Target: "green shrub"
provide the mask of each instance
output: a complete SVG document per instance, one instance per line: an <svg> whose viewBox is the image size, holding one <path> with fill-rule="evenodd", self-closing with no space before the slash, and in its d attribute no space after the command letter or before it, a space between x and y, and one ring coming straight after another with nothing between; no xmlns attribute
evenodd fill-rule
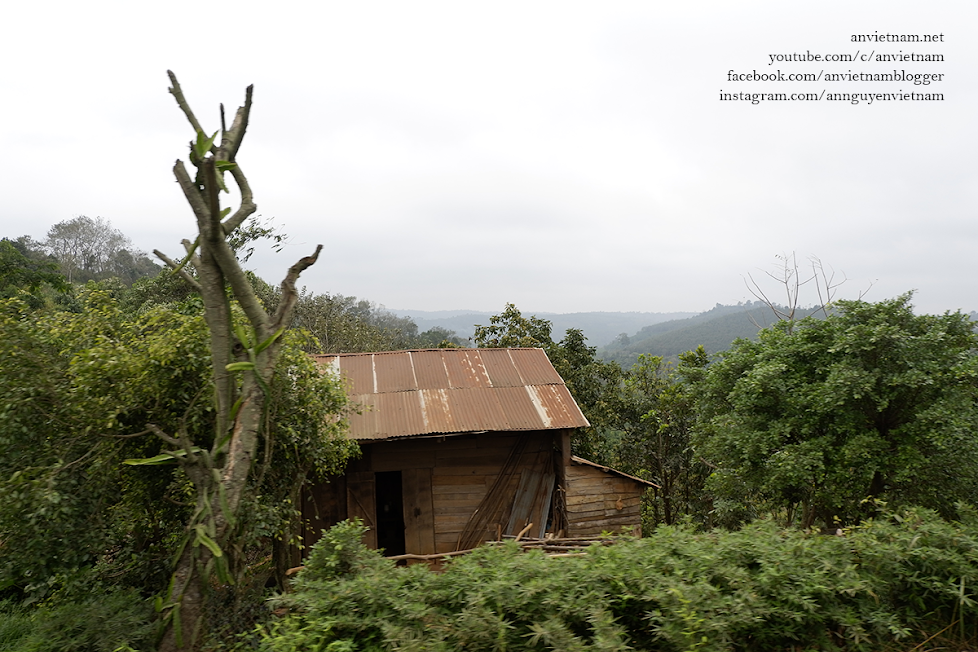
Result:
<svg viewBox="0 0 978 652"><path fill-rule="evenodd" d="M82 600L68 601L37 607L22 607L9 603L0 603L0 652L111 652L129 649L142 650L151 647L153 630L151 606L134 591L124 590L102 595L93 595Z"/></svg>
<svg viewBox="0 0 978 652"><path fill-rule="evenodd" d="M945 522L932 512L918 509L868 522L837 537L782 529L770 522L758 522L736 532L697 533L681 527L663 527L646 540L625 540L613 546L593 546L581 557L549 558L538 552L522 552L515 544L487 546L450 562L442 573L431 572L422 564L400 569L359 543L362 526L345 523L330 532L314 547L306 570L297 579L294 593L284 599L291 615L260 630L266 652L390 650L854 650L909 649L928 632L936 632L955 622L954 632L963 639L978 622L975 589L978 585L978 529L973 524Z"/></svg>

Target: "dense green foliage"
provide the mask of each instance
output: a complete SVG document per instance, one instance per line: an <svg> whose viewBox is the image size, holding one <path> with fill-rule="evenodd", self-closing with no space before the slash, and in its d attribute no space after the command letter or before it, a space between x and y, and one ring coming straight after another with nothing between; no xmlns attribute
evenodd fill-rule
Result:
<svg viewBox="0 0 978 652"><path fill-rule="evenodd" d="M213 436L210 373L206 328L193 301L181 310L157 306L133 314L122 310L121 303L94 286L82 293L82 312L34 312L16 299L0 305L0 476L0 590L32 599L111 578L110 585L134 587L148 594L159 590L187 517L188 479L172 465L128 466L126 459L152 457L160 453L163 444L146 430L149 423L172 430L182 427L204 446ZM334 473L354 449L338 435L341 424L335 418L347 400L338 382L322 375L291 336L270 393L267 427L244 518L239 521L231 569L243 577L251 548L289 536L296 516L295 501L300 482L311 473Z"/></svg>
<svg viewBox="0 0 978 652"><path fill-rule="evenodd" d="M582 557L549 558L538 552L521 553L515 544L487 547L449 562L443 573L430 572L424 564L401 569L359 544L360 528L347 523L332 529L315 547L286 602L292 615L264 629L263 649L269 652L300 652L315 650L630 650L879 650L912 643L953 624L955 635L973 636L978 622L978 523L950 523L925 510L917 509L866 522L840 536L824 536L796 530L781 530L768 520L737 531L697 534L686 528L662 527L646 540L625 540L610 547L594 546Z"/></svg>
<svg viewBox="0 0 978 652"><path fill-rule="evenodd" d="M710 469L698 459L692 446L693 429L696 421L695 400L686 380L687 376L704 368L709 361L705 351L701 348L681 355L678 367L665 363L661 357L640 355L636 364L625 373L616 413L616 433L607 435L602 462L653 482L658 486L649 490L645 508L644 526L647 533L658 524L674 524L687 517L693 518L703 524L708 524L710 507L704 487Z"/></svg>
<svg viewBox="0 0 978 652"><path fill-rule="evenodd" d="M0 602L0 652L125 652L150 649L153 638L153 629L151 621L152 607L133 589L110 590L60 601L34 609L23 607L12 602Z"/></svg>
<svg viewBox="0 0 978 652"><path fill-rule="evenodd" d="M797 513L803 527L820 520L828 527L856 522L874 511L869 498L885 499L892 505L923 505L950 516L957 500L973 504L978 500L978 392L978 338L968 317L959 313L915 316L907 296L874 304L840 301L834 314L823 320L806 319L792 328L776 327L762 331L757 341L740 340L700 375L695 385L699 425L695 446L715 467L709 488L717 495L716 510L729 519L749 519L761 509L783 509Z"/></svg>
<svg viewBox="0 0 978 652"><path fill-rule="evenodd" d="M44 304L41 290L46 287L59 292L69 291L69 284L58 271L56 263L41 256L34 255L19 242L3 238L0 242L0 298L20 297L36 309Z"/></svg>
<svg viewBox="0 0 978 652"><path fill-rule="evenodd" d="M629 368L601 360L578 329L555 341L551 321L522 315L512 304L475 333L476 345L543 347L593 426L575 435L574 452L655 482L644 505L645 541L628 541L578 557L552 559L500 545L453 561L441 575L420 566L398 568L360 545L358 528L344 524L323 538L286 599L292 615L252 631L270 613L262 604L264 583L288 567L287 544L297 524L297 495L304 478L337 471L355 447L337 438L345 397L339 385L321 374L306 354L460 345L453 332L436 328L420 334L415 323L355 297L302 292L271 393L254 471L227 553L234 585L212 586L204 645L214 650L261 645L267 650L477 649L625 650L906 649L949 624L959 641L975 636L978 619L972 587L978 585L978 407L978 340L965 314L913 315L909 296L873 304L840 301L828 317L766 328L712 358L699 345L713 341L697 328L748 319L741 306L687 323L649 327L642 338L621 338ZM70 286L41 244L22 238L0 244L0 651L151 649L152 596L160 592L185 533L193 493L187 476L172 464L132 466L125 460L154 457L168 448L146 430L150 423L209 447L214 433L211 368L201 300L172 273L122 279L80 264L71 273L107 276L100 282ZM268 310L280 301L279 291L253 275L250 282ZM664 342L675 338L659 355L639 355L651 338ZM842 537L816 536L811 526L846 527ZM271 237L264 226L253 237Z"/></svg>

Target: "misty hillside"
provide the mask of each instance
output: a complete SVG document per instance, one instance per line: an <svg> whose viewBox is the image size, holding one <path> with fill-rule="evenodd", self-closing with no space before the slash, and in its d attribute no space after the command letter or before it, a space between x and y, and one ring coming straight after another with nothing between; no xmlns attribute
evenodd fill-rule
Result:
<svg viewBox="0 0 978 652"><path fill-rule="evenodd" d="M602 346L611 343L619 334L636 332L643 328L659 323L689 317L695 314L690 312L655 313L649 312L585 312L561 314L521 311L525 317L535 316L550 321L553 326L553 340L560 340L568 328L581 329L591 346ZM454 331L460 338L467 339L473 336L476 325L488 325L491 315L502 313L502 309L494 313L475 311L440 311L394 310L389 311L400 317L409 317L417 324L419 331L426 331L434 327L441 327Z"/></svg>
<svg viewBox="0 0 978 652"><path fill-rule="evenodd" d="M683 352L694 349L701 344L711 354L728 349L734 340L740 338L756 339L758 328L755 322L763 327L773 324L776 320L774 313L767 305L759 302L748 303L740 305L717 305L711 310L692 317L649 325L639 330L635 335L620 337L613 342L599 349L599 355L603 360L619 362L626 369L636 362L639 354L649 354L672 358ZM816 309L798 309L796 318L801 319L813 313Z"/></svg>

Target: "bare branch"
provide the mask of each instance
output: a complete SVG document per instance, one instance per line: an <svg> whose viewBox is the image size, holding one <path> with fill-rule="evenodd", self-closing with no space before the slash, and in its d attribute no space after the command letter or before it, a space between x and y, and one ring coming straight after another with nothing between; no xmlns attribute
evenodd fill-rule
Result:
<svg viewBox="0 0 978 652"><path fill-rule="evenodd" d="M197 464L197 455L193 452L190 440L182 433L179 439L173 437L167 434L154 424L148 423L146 428L165 442L181 448L185 451L186 455L185 459L187 463L193 464Z"/></svg>
<svg viewBox="0 0 978 652"><path fill-rule="evenodd" d="M203 167L202 171L204 179L206 179L205 190L209 216L210 217L207 221L209 228L220 232L213 235L216 237L224 238L226 234L220 224L220 211L219 194L220 188L218 182L214 157L208 157L203 162Z"/></svg>
<svg viewBox="0 0 978 652"><path fill-rule="evenodd" d="M237 211L223 222L222 226L226 235L228 235L242 223L245 219L256 211L257 207L253 200L253 194L249 184L240 166L236 165L230 171L240 192L241 198L241 204Z"/></svg>
<svg viewBox="0 0 978 652"><path fill-rule="evenodd" d="M273 332L289 324L294 307L298 299L298 294L295 288L295 283L302 272L316 263L323 246L319 244L313 255L302 258L291 267L281 285L281 291L282 297L272 323Z"/></svg>
<svg viewBox="0 0 978 652"><path fill-rule="evenodd" d="M100 436L109 438L128 439L139 437L153 432L148 429L137 433L127 435L123 435L105 434L103 432Z"/></svg>
<svg viewBox="0 0 978 652"><path fill-rule="evenodd" d="M769 299L760 286L749 272L747 277L751 279L749 284L745 278L745 284L747 288L755 298L762 302L766 305L774 312L777 319L782 320L788 319L786 313L783 313L773 301ZM779 280L768 272L764 272L776 280Z"/></svg>
<svg viewBox="0 0 978 652"><path fill-rule="evenodd" d="M859 295L857 300L862 301L863 297L868 293L875 284L876 280L872 281L870 281L869 286L864 290L860 291Z"/></svg>
<svg viewBox="0 0 978 652"><path fill-rule="evenodd" d="M196 132L203 132L202 128L185 98L175 75L172 71L168 70L167 73L170 79L172 85L168 90L175 98L179 106Z"/></svg>
<svg viewBox="0 0 978 652"><path fill-rule="evenodd" d="M197 184L190 176L181 160L177 160L173 168L173 172L199 223L206 220L210 217L210 213L207 204L202 196Z"/></svg>
<svg viewBox="0 0 978 652"><path fill-rule="evenodd" d="M182 239L181 243L185 250L189 258L189 262L196 268L199 269L201 265L201 260L199 256L196 252L199 247L199 237L192 242L188 239Z"/></svg>
<svg viewBox="0 0 978 652"><path fill-rule="evenodd" d="M202 289L200 284L178 263L174 261L158 250L154 249L153 253L165 263L169 267L179 274L183 280L193 287L196 291L200 292Z"/></svg>
<svg viewBox="0 0 978 652"><path fill-rule="evenodd" d="M225 132L222 136L221 153L226 155L225 160L233 162L240 147L243 138L247 129L252 103L253 86L249 85L246 89L246 96L244 105L238 108L230 130Z"/></svg>

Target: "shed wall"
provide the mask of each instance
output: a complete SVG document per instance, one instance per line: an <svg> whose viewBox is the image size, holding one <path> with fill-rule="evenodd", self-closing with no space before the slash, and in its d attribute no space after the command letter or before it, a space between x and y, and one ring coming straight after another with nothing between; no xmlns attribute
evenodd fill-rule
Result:
<svg viewBox="0 0 978 652"><path fill-rule="evenodd" d="M572 464L565 469L567 479L565 500L568 525L568 537L598 536L605 531L620 531L623 527L641 532L641 499L646 487L636 481L587 466Z"/></svg>
<svg viewBox="0 0 978 652"><path fill-rule="evenodd" d="M371 528L364 543L376 548L374 474L401 470L402 476L406 552L420 555L454 551L470 519L498 479L496 491L480 512L482 520L466 534L482 541L496 538L500 534L514 534L531 522L535 524L530 536L542 536L549 513L554 477L555 445L559 446L559 431L535 431L526 433L486 433L445 437L415 438L362 444L363 456L351 463L345 476L311 487L303 499L303 519L312 525L303 538L307 546L318 540L320 530L346 518L359 517ZM510 472L500 480L500 474L505 468ZM513 449L525 437L522 448Z"/></svg>

